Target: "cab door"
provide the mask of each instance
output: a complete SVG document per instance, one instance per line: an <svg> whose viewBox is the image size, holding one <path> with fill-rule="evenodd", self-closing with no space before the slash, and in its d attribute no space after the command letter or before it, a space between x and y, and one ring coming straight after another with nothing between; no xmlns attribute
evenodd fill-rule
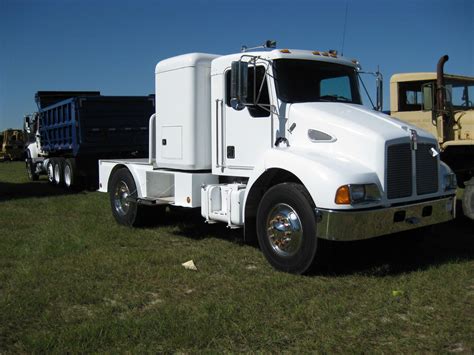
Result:
<svg viewBox="0 0 474 355"><path fill-rule="evenodd" d="M230 104L230 93L231 73L230 69L224 72L225 97L223 101L222 120L224 131L224 138L222 142L223 146L221 151L223 154L223 175L244 176L248 177L265 150L272 148L272 116L270 112L270 93L269 80L266 79L267 68L264 64L255 66L249 65L248 74L248 91L247 100L254 103L254 96L259 99L256 105L246 105L246 107L240 110L233 109Z"/></svg>

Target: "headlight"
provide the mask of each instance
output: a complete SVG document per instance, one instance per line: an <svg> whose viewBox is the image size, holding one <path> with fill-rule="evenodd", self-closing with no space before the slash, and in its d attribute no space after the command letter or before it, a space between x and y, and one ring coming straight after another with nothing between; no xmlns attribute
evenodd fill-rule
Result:
<svg viewBox="0 0 474 355"><path fill-rule="evenodd" d="M350 184L348 185L344 185L338 188L335 198L335 204L355 204L380 201L381 195L379 190L376 184Z"/></svg>
<svg viewBox="0 0 474 355"><path fill-rule="evenodd" d="M455 174L453 173L449 173L444 176L444 181L445 191L450 190L455 190L457 187L457 179Z"/></svg>

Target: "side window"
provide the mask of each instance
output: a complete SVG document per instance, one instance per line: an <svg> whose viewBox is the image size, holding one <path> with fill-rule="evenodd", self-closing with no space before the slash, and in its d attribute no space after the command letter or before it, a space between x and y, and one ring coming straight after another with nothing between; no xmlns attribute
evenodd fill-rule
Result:
<svg viewBox="0 0 474 355"><path fill-rule="evenodd" d="M265 106L265 108L260 107L259 105L269 105L270 103L269 96L268 85L267 81L264 82L262 87L262 83L265 77L265 68L262 66L257 66L256 70L254 70L254 67L249 67L248 76L248 90L247 97L249 101L253 101L254 93L254 74L256 71L255 91L257 97L261 86L262 88L260 96L258 101L258 105L251 105L247 106L248 111L252 117L266 117L270 116L269 107ZM231 72L229 69L226 74L226 105L230 108L230 94Z"/></svg>
<svg viewBox="0 0 474 355"><path fill-rule="evenodd" d="M455 86L447 83L446 87L447 95L453 106L461 107L465 106L467 107L468 106L466 102L467 100L467 94L468 92L466 87L464 86Z"/></svg>
<svg viewBox="0 0 474 355"><path fill-rule="evenodd" d="M418 81L412 82L400 82L398 85L398 101L399 106L398 111L421 111L422 109L423 98L422 91L422 85L426 82Z"/></svg>

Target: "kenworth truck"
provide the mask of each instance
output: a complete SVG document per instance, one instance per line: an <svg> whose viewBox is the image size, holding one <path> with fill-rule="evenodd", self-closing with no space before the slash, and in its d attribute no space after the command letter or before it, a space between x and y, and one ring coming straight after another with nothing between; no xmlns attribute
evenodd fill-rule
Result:
<svg viewBox="0 0 474 355"><path fill-rule="evenodd" d="M266 258L276 269L293 273L305 273L315 261L320 238L339 241L359 240L451 220L455 215L455 177L450 168L439 160L439 146L436 138L425 131L362 106L358 83L358 63L331 52L281 49L274 49L220 56L200 53L187 54L159 61L155 71L156 95L156 111L149 120L149 159L100 160L99 165L99 191L108 192L113 215L118 223L132 227L167 210L159 206L171 205L190 208L198 208L207 223L224 222L230 228L244 228L244 239L256 237Z"/></svg>
<svg viewBox="0 0 474 355"><path fill-rule="evenodd" d="M444 72L444 65L449 58L446 54L438 60L437 72L419 73L403 73L392 75L390 82L390 103L391 115L425 130L437 136L440 147L440 158L452 168L456 174L459 187L464 188L462 204L464 215L474 220L474 77L446 74Z"/></svg>
<svg viewBox="0 0 474 355"><path fill-rule="evenodd" d="M35 96L39 111L25 117L25 129L29 137L29 143L26 148L26 168L30 180L38 180L40 174L47 174L50 183L76 189L91 187L98 189L98 162L99 158L142 157L147 156L148 146L148 118L154 111L154 100L152 96L103 96L97 91L82 92L66 91L38 91Z"/></svg>

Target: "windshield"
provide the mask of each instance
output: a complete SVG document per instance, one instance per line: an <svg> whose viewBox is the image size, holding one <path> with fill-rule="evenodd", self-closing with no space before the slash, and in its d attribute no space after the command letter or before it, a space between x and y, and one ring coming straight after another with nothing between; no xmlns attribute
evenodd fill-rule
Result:
<svg viewBox="0 0 474 355"><path fill-rule="evenodd" d="M341 102L361 104L361 100L358 88L357 73L355 68L338 64L319 61L304 60L298 59L276 59L273 63L274 73L277 92L279 99L287 103L314 102Z"/></svg>
<svg viewBox="0 0 474 355"><path fill-rule="evenodd" d="M459 109L470 109L474 108L474 103L473 105L474 97L474 82L450 81L446 83L447 98L451 101L452 106Z"/></svg>

